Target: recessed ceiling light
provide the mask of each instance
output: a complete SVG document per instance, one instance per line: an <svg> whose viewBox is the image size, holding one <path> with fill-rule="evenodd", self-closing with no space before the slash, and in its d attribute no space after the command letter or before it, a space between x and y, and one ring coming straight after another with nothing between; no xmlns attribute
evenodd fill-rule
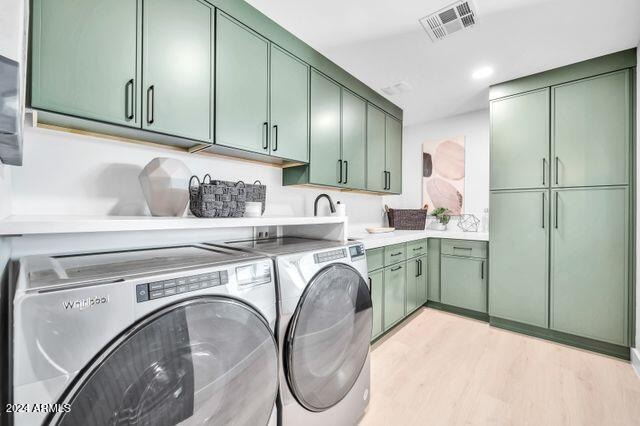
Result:
<svg viewBox="0 0 640 426"><path fill-rule="evenodd" d="M493 69L490 67L483 67L476 70L472 73L472 78L476 80L481 79L487 78L493 74Z"/></svg>

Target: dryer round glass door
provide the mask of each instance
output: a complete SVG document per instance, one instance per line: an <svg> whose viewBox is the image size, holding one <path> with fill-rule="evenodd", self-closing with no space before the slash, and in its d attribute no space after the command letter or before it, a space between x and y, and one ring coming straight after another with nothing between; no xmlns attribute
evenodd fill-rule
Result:
<svg viewBox="0 0 640 426"><path fill-rule="evenodd" d="M271 416L278 387L277 344L266 320L257 311L243 303L226 297L203 297L181 302L162 309L143 319L104 349L66 392L60 402L70 404L70 412L57 414L52 420L54 424L69 425L168 425L183 424L192 425L209 424L266 425Z"/></svg>
<svg viewBox="0 0 640 426"><path fill-rule="evenodd" d="M323 411L335 405L345 397L358 379L368 355L372 328L372 303L368 287L362 276L353 267L338 263L326 267L316 274L306 288L290 323L286 342L285 365L288 382L297 400L306 408L313 411Z"/></svg>

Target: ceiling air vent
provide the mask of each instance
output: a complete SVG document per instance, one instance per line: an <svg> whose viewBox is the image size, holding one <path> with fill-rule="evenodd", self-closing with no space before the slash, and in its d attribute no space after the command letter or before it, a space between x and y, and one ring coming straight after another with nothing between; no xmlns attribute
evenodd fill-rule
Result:
<svg viewBox="0 0 640 426"><path fill-rule="evenodd" d="M458 1L446 7L419 20L421 24L430 37L432 41L440 40L462 29L472 27L476 22L476 14L474 4L469 0Z"/></svg>

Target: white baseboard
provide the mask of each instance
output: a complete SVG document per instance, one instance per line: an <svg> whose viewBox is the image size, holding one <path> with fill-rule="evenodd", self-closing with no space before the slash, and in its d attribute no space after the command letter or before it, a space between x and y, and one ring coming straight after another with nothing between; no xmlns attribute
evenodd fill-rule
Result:
<svg viewBox="0 0 640 426"><path fill-rule="evenodd" d="M637 375L640 377L640 349L638 348L631 348L631 362L634 369Z"/></svg>

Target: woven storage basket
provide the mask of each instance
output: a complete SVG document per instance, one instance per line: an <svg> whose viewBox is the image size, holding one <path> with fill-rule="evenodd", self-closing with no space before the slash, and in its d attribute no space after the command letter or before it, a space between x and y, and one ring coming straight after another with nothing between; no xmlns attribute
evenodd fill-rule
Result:
<svg viewBox="0 0 640 426"><path fill-rule="evenodd" d="M399 230L425 230L426 224L427 210L419 209L387 209L387 211L389 226Z"/></svg>
<svg viewBox="0 0 640 426"><path fill-rule="evenodd" d="M195 216L204 218L225 217L242 217L245 211L246 193L246 186L242 181L238 182L212 181L208 174L202 179L202 183L197 176L192 176L189 183L190 203L190 210ZM197 186L192 183L197 180Z"/></svg>
<svg viewBox="0 0 640 426"><path fill-rule="evenodd" d="M262 185L260 181L256 180L253 184L246 184L246 202L262 202L262 214L264 214L266 206L266 185Z"/></svg>

